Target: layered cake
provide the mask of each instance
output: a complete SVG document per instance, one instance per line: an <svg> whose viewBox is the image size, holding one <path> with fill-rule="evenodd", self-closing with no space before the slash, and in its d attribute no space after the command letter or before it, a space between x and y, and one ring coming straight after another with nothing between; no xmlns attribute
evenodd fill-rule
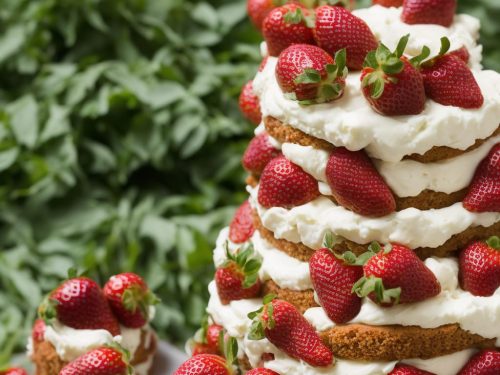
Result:
<svg viewBox="0 0 500 375"><path fill-rule="evenodd" d="M230 227L221 231L214 254L215 280L209 285L210 299L207 310L209 317L239 343L237 366L244 372L253 369L252 374L312 375L417 374L500 374L500 239L500 138L500 74L482 69L478 20L468 15L455 15L456 1L444 1L435 9L430 1L407 0L402 7L375 6L353 11L330 5L304 7L296 2L272 9L262 9L262 2L249 1L250 14L267 41L262 46L264 60L255 79L241 98L248 119L261 121L242 161L249 173L248 184L249 199L238 210ZM176 374L203 374L202 358L193 357L199 372L187 372L189 362Z"/></svg>
<svg viewBox="0 0 500 375"><path fill-rule="evenodd" d="M137 375L145 375L150 374L157 347L157 338L149 323L154 317L154 304L156 300L144 281L138 275L131 273L123 273L110 278L102 290L97 283L87 277L74 277L67 280L51 293L41 305L39 310L41 318L35 322L28 346L28 354L35 365L37 375L60 375L62 369L94 351L106 350L110 347L115 347L123 354L124 362L132 367Z"/></svg>

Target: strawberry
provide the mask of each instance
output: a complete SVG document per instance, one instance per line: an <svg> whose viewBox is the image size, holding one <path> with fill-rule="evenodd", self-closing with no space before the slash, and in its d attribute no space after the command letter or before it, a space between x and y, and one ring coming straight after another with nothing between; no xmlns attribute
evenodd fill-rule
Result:
<svg viewBox="0 0 500 375"><path fill-rule="evenodd" d="M402 6L403 2L403 0L372 0L373 5L380 5L386 7L398 7Z"/></svg>
<svg viewBox="0 0 500 375"><path fill-rule="evenodd" d="M239 103L240 109L243 115L251 122L256 125L260 124L262 117L260 106L259 98L254 94L253 89L253 81L248 81L244 86L239 97Z"/></svg>
<svg viewBox="0 0 500 375"><path fill-rule="evenodd" d="M127 356L119 350L109 347L103 347L91 351L79 357L64 367L58 375L128 375L132 370L129 365Z"/></svg>
<svg viewBox="0 0 500 375"><path fill-rule="evenodd" d="M256 255L252 244L250 243L238 250L236 254L232 254L226 246L226 253L227 259L223 265L217 269L215 276L215 280L220 300L224 305L234 300L253 298L259 295L261 287L261 283L257 276L261 266L261 261Z"/></svg>
<svg viewBox="0 0 500 375"><path fill-rule="evenodd" d="M369 53L365 61L365 68L363 69L361 77L363 94L374 110L384 115L390 116L419 114L424 110L426 100L423 79L419 72L403 54L405 48L409 38L409 34L401 39L395 51L392 54L385 45L380 44L377 50Z"/></svg>
<svg viewBox="0 0 500 375"><path fill-rule="evenodd" d="M327 164L326 171L327 181L337 202L341 205L361 215L374 217L387 215L395 211L396 206L394 197L390 189L387 185L374 166L371 160L363 150L357 151L350 151L342 147L334 149L331 153Z"/></svg>
<svg viewBox="0 0 500 375"><path fill-rule="evenodd" d="M215 324L210 324L207 329L206 336L207 344L211 347L215 349L218 349L220 336L223 331L223 327L219 325Z"/></svg>
<svg viewBox="0 0 500 375"><path fill-rule="evenodd" d="M291 207L301 205L311 201L320 195L318 187L318 182L310 175L305 172L298 166L291 162L283 156L278 156L268 163L261 176L258 194L258 202L265 207Z"/></svg>
<svg viewBox="0 0 500 375"><path fill-rule="evenodd" d="M209 324L208 317L205 317L202 322L201 328L195 333L195 338L190 340L189 344L191 347L192 356L203 354L214 354L218 355L222 354L220 348L219 342L221 335L224 330L222 326L215 324Z"/></svg>
<svg viewBox="0 0 500 375"><path fill-rule="evenodd" d="M0 375L28 375L27 371L25 369L17 367L13 368L9 368L5 370L1 371L0 370Z"/></svg>
<svg viewBox="0 0 500 375"><path fill-rule="evenodd" d="M457 375L496 375L500 374L500 351L492 349L487 349L481 351L471 358L467 364L463 367Z"/></svg>
<svg viewBox="0 0 500 375"><path fill-rule="evenodd" d="M49 322L54 319L58 319L62 324L75 329L105 329L115 336L120 334L120 326L111 309L101 289L97 283L86 277L76 277L65 281L60 286L50 293L48 297L42 303L39 309L39 316L47 322Z"/></svg>
<svg viewBox="0 0 500 375"><path fill-rule="evenodd" d="M129 328L140 328L147 324L150 318L150 306L159 302L158 298L150 291L145 281L139 275L132 273L123 273L111 277L103 289L104 293L115 315L121 324Z"/></svg>
<svg viewBox="0 0 500 375"><path fill-rule="evenodd" d="M459 58L467 64L468 64L470 59L470 55L468 49L464 46L462 46L462 47L456 50L452 51L447 54L452 55L453 55Z"/></svg>
<svg viewBox="0 0 500 375"><path fill-rule="evenodd" d="M225 359L219 356L211 354L201 354L190 358L179 367L174 373L174 375L229 375L233 374L232 368L228 366Z"/></svg>
<svg viewBox="0 0 500 375"><path fill-rule="evenodd" d="M279 374L272 370L264 368L256 368L246 373L246 375L279 375Z"/></svg>
<svg viewBox="0 0 500 375"><path fill-rule="evenodd" d="M266 166L272 159L280 154L280 151L271 144L268 134L264 132L254 137L250 142L243 156L242 162L243 166L247 171L256 175L260 175Z"/></svg>
<svg viewBox="0 0 500 375"><path fill-rule="evenodd" d="M279 0L247 0L247 11L250 18L253 24L261 31L262 29L262 25L264 20L271 11L278 6L282 5L287 1Z"/></svg>
<svg viewBox="0 0 500 375"><path fill-rule="evenodd" d="M468 210L472 212L500 212L500 143L497 143L491 150L484 160L483 159L477 168L467 194L463 201L463 206Z"/></svg>
<svg viewBox="0 0 500 375"><path fill-rule="evenodd" d="M255 229L253 223L252 213L252 209L248 200L240 206L236 212L230 225L229 234L229 239L234 243L240 244L245 242L249 240L252 236Z"/></svg>
<svg viewBox="0 0 500 375"><path fill-rule="evenodd" d="M404 0L403 5L403 9L401 17L403 21L408 24L436 24L448 27L452 24L457 6L457 0Z"/></svg>
<svg viewBox="0 0 500 375"><path fill-rule="evenodd" d="M422 301L440 294L441 289L440 285L435 276L415 254L412 250L402 245L398 244L386 245L382 250L378 243L373 243L370 247L370 252L376 253L363 265L364 275L354 286L353 290L361 297L369 296L375 302L383 306L390 306L400 303L409 303Z"/></svg>
<svg viewBox="0 0 500 375"><path fill-rule="evenodd" d="M366 23L362 20L354 15L349 11L341 7L326 5L316 9L316 22L314 30L314 35L317 45L333 56L340 50L345 48L347 53L347 68L355 70L360 70L367 53L377 47L377 42L372 32Z"/></svg>
<svg viewBox="0 0 500 375"><path fill-rule="evenodd" d="M315 367L325 367L331 365L333 361L333 353L322 342L314 328L292 304L282 300L274 299L273 295L264 297L264 306L260 309L249 314L248 317L253 321L251 330L248 336L249 340L259 340L265 337L273 344L291 357L302 360Z"/></svg>
<svg viewBox="0 0 500 375"><path fill-rule="evenodd" d="M45 323L43 319L37 319L34 324L32 330L32 337L33 341L37 343L42 342L45 340L45 333L46 327Z"/></svg>
<svg viewBox="0 0 500 375"><path fill-rule="evenodd" d="M399 364L394 368L395 369L388 374L391 375L436 375L432 373L427 371L421 370L409 365Z"/></svg>
<svg viewBox="0 0 500 375"><path fill-rule="evenodd" d="M269 55L273 56L277 56L285 49L291 45L296 44L314 44L313 31L308 25L309 11L301 5L292 3L282 6L271 11L265 19L263 23L263 35L267 45Z"/></svg>
<svg viewBox="0 0 500 375"><path fill-rule="evenodd" d="M292 100L297 100L303 105L328 102L340 98L343 94L345 86L345 78L347 74L347 69L345 66L345 50L339 51L335 56L335 60L327 53L319 47L309 45L297 44L286 49L280 54L276 68L276 77L280 87L287 97Z"/></svg>
<svg viewBox="0 0 500 375"><path fill-rule="evenodd" d="M500 285L500 237L494 236L485 241L477 241L470 244L460 253L459 262L460 267L459 278L461 287L476 296L492 296Z"/></svg>
<svg viewBox="0 0 500 375"><path fill-rule="evenodd" d="M338 324L343 324L353 319L359 312L361 308L361 298L352 292L353 286L363 275L363 269L360 265L356 264L356 257L352 252L347 252L342 255L335 254L332 250L333 242L330 240L325 240L326 247L318 250L314 253L309 262L309 266L312 283L321 305L330 319ZM325 238L332 238L331 234Z"/></svg>
<svg viewBox="0 0 500 375"><path fill-rule="evenodd" d="M473 108L479 108L483 105L484 99L479 86L466 62L455 54L445 52L449 51L450 43L446 37L441 38L441 51L437 56L427 61L420 63L420 71L423 77L426 95L433 100L443 105L450 106L455 106L468 109Z"/></svg>

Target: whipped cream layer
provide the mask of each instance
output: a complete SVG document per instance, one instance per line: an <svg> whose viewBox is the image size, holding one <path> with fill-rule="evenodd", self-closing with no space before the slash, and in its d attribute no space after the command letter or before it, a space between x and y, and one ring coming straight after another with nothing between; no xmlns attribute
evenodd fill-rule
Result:
<svg viewBox="0 0 500 375"><path fill-rule="evenodd" d="M392 7L390 8L377 5L371 7L353 11L353 14L362 19L366 22L378 40L380 40L393 51L395 49L401 37L409 33L411 37L405 53L412 57L420 54L423 46L428 46L431 50L431 56L437 55L440 50L440 37L447 36L451 44L450 50L452 51L465 46L469 52L470 56L470 65L474 68L481 68L482 51L482 47L476 43L479 38L480 22L477 18L464 14L455 15L452 25L448 28L439 25L429 24L416 24L412 25L404 23L401 19L402 8L398 8Z"/></svg>
<svg viewBox="0 0 500 375"><path fill-rule="evenodd" d="M500 221L500 213L493 212L475 213L467 211L460 202L441 209L421 210L414 208L409 208L378 218L373 218L362 216L337 205L325 197L320 197L306 204L289 209L279 207L265 208L258 203L258 188L247 187L251 197L250 202L257 211L263 225L272 232L277 239L283 239L296 243L300 242L313 249L319 249L327 232L331 232L336 235L360 244L366 244L376 241L383 243L400 243L413 249L421 247L435 248L441 246L454 235L462 232L470 227L481 226L488 227Z"/></svg>
<svg viewBox="0 0 500 375"><path fill-rule="evenodd" d="M393 192L400 197L406 197L415 196L428 189L437 192L442 192L448 194L461 190L469 186L477 167L480 162L489 152L494 145L500 142L500 135L489 139L485 142L480 147L456 157L432 163L422 163L411 160L404 160L397 162L387 162L373 159L375 166ZM329 156L329 152L309 146L303 146L291 143L285 143L280 146L286 158L298 165L320 182L326 183L326 168ZM320 184L320 191L325 195L333 195L328 187Z"/></svg>
<svg viewBox="0 0 500 375"><path fill-rule="evenodd" d="M258 73L253 83L254 92L260 97L261 109L264 117L271 116L314 137L325 140L338 147L343 146L351 150L365 149L371 157L385 161L394 162L400 161L405 155L416 154L423 154L436 146L445 146L461 150L465 150L474 144L476 140L488 138L498 128L500 116L500 75L493 71L475 71L474 74L482 91L485 101L480 109L468 110L457 107L441 105L431 100L427 100L425 109L421 114L409 116L383 116L375 112L364 97L360 87L360 73L349 73L346 82L346 88L343 97L330 103L307 106L302 106L298 102L286 98L277 83L275 75L276 58L269 57L264 70Z"/></svg>
<svg viewBox="0 0 500 375"><path fill-rule="evenodd" d="M306 262L302 262L272 247L267 241L263 239L257 230L250 240L253 244L255 251L262 259L262 265L258 275L262 281L268 280L272 280L281 288L299 291L310 289L312 288L309 271L309 264ZM241 245L232 243L228 238L229 232L229 228L224 228L219 234L214 252L214 262L216 267L220 267L226 260L226 254L225 245L227 242L229 250L233 253L241 247Z"/></svg>

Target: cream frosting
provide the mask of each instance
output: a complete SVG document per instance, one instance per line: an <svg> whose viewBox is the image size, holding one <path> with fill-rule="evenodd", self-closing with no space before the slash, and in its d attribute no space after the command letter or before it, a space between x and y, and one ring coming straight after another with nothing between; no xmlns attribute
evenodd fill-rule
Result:
<svg viewBox="0 0 500 375"><path fill-rule="evenodd" d="M409 208L378 218L371 218L362 216L337 205L325 197L320 197L306 204L289 209L279 207L265 208L257 202L258 188L247 187L251 195L251 205L256 208L263 225L274 233L276 238L283 239L296 243L300 242L309 247L316 249L321 247L325 234L329 232L360 244L366 244L376 240L382 243L396 242L406 245L413 249L421 247L436 248L443 244L454 235L460 233L470 227L479 226L489 227L500 220L500 213L491 212L475 213L467 211L460 202L441 209L421 210L414 208Z"/></svg>
<svg viewBox="0 0 500 375"><path fill-rule="evenodd" d="M500 142L500 135L489 139L485 142L480 147L456 157L432 163L422 163L411 160L404 160L397 162L387 162L373 159L375 166L388 185L397 196L402 197L416 196L426 189L449 194L468 187L479 163L489 152L494 145ZM326 182L326 168L330 152L323 150L291 143L285 143L280 146L283 153L289 160L298 165L320 182ZM323 195L331 195L331 190L323 185L319 188Z"/></svg>

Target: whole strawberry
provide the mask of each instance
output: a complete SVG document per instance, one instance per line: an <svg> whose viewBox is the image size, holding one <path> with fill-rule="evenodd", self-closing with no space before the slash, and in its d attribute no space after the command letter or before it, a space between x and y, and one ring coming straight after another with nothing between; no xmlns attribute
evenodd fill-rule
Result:
<svg viewBox="0 0 500 375"><path fill-rule="evenodd" d="M477 168L467 194L463 201L463 205L468 211L475 212L500 212L500 143L493 146L493 147L485 159L483 159Z"/></svg>
<svg viewBox="0 0 500 375"><path fill-rule="evenodd" d="M452 24L457 6L457 0L404 0L403 4L402 21L408 24L436 24L448 27Z"/></svg>
<svg viewBox="0 0 500 375"><path fill-rule="evenodd" d="M270 141L267 133L263 132L252 139L249 144L243 156L242 162L243 166L247 171L256 175L260 175L266 166L272 159L280 154L280 151L273 146Z"/></svg>
<svg viewBox="0 0 500 375"><path fill-rule="evenodd" d="M363 62L368 52L377 48L377 42L372 32L366 23L362 20L354 15L349 11L341 7L327 5L316 8L316 21L314 31L314 35L317 45L333 56L340 50L345 48L347 53L347 68L355 70L359 70L363 67Z"/></svg>
<svg viewBox="0 0 500 375"><path fill-rule="evenodd" d="M195 335L196 339L190 340L192 355L193 356L201 354L213 354L220 355L222 354L219 345L219 339L221 334L224 330L222 326L215 324L209 324L208 319L209 318L205 318L202 323L201 329Z"/></svg>
<svg viewBox="0 0 500 375"><path fill-rule="evenodd" d="M459 262L459 277L461 288L477 296L489 296L493 295L500 285L500 237L493 236L486 241L477 241L470 244L460 253Z"/></svg>
<svg viewBox="0 0 500 375"><path fill-rule="evenodd" d="M375 302L383 306L390 306L400 303L409 303L422 301L435 296L439 294L441 290L440 284L433 273L426 266L415 254L411 249L399 244L386 245L382 250L376 242L370 246L370 250L376 254L368 260L363 267L364 273L364 277L357 282L353 289L360 297L364 297L368 296Z"/></svg>
<svg viewBox="0 0 500 375"><path fill-rule="evenodd" d="M475 78L467 64L462 58L452 53L446 53L450 46L450 41L445 37L441 39L442 45L439 55L421 64L420 71L423 77L426 95L433 100L443 105L450 106L454 106L469 109L479 108L483 105L484 99L480 88Z"/></svg>
<svg viewBox="0 0 500 375"><path fill-rule="evenodd" d="M256 368L246 373L246 375L279 375L279 374L272 370L264 368Z"/></svg>
<svg viewBox="0 0 500 375"><path fill-rule="evenodd" d="M259 310L248 315L253 322L248 338L252 340L259 340L265 337L278 348L290 356L304 361L312 366L319 367L325 367L331 365L333 361L333 353L323 343L313 327L293 305L285 301L276 299L272 296L269 296L264 299L264 306Z"/></svg>
<svg viewBox="0 0 500 375"><path fill-rule="evenodd" d="M174 373L174 375L229 375L234 374L230 366L228 366L225 359L219 356L211 354L201 354L190 358L179 367Z"/></svg>
<svg viewBox="0 0 500 375"><path fill-rule="evenodd" d="M381 43L377 50L369 53L365 62L365 67L362 72L361 79L361 85L363 93L373 109L383 115L391 116L420 114L424 109L426 98L424 85L422 76L416 68L403 55L409 36L407 35L401 39L396 50L392 52L384 45Z"/></svg>
<svg viewBox="0 0 500 375"><path fill-rule="evenodd" d="M239 207L234 216L230 224L229 235L229 239L234 243L240 244L245 242L249 240L252 236L255 229L253 223L252 213L252 209L248 200Z"/></svg>
<svg viewBox="0 0 500 375"><path fill-rule="evenodd" d="M375 5L380 5L386 7L398 7L402 6L403 2L403 0L372 0L372 3Z"/></svg>
<svg viewBox="0 0 500 375"><path fill-rule="evenodd" d="M409 365L399 364L394 368L395 369L388 374L391 375L436 375L432 373L427 371L421 370Z"/></svg>
<svg viewBox="0 0 500 375"><path fill-rule="evenodd" d="M39 343L44 341L45 339L45 335L46 325L43 319L37 319L34 324L32 330L32 338L35 343Z"/></svg>
<svg viewBox="0 0 500 375"><path fill-rule="evenodd" d="M305 105L310 104L325 103L340 98L343 94L345 86L345 78L347 74L347 69L345 66L345 50L339 51L335 56L335 60L326 52L317 46L297 44L289 47L280 54L276 68L276 76L278 84L282 90L289 99L296 100Z"/></svg>
<svg viewBox="0 0 500 375"><path fill-rule="evenodd" d="M247 12L252 22L257 28L258 30L262 31L262 25L264 20L271 11L278 6L282 5L287 1L283 0L247 0Z"/></svg>
<svg viewBox="0 0 500 375"><path fill-rule="evenodd" d="M314 44L313 31L308 25L309 10L299 4L290 3L272 10L263 22L263 35L267 45L268 51L270 56L277 56L286 48L294 44Z"/></svg>
<svg viewBox="0 0 500 375"><path fill-rule="evenodd" d="M478 353L473 357L469 361L460 371L457 375L496 375L500 374L500 351L492 349L487 349Z"/></svg>
<svg viewBox="0 0 500 375"><path fill-rule="evenodd" d="M272 160L265 168L261 176L258 194L258 202L265 207L288 207L298 206L310 202L319 196L318 183L313 177L305 172L298 166L291 162L283 156L279 156Z"/></svg>
<svg viewBox="0 0 500 375"><path fill-rule="evenodd" d="M113 336L120 335L120 326L111 309L101 289L97 283L86 277L77 277L65 281L48 296L41 305L38 312L43 320L50 321L57 318L62 324L75 329L103 329L109 331Z"/></svg>
<svg viewBox="0 0 500 375"><path fill-rule="evenodd" d="M321 305L330 319L338 324L343 324L353 319L359 312L361 308L361 298L352 292L353 286L363 275L363 269L360 265L356 264L356 256L352 253L348 252L342 256L334 253L331 248L323 248L316 251L311 258L309 262L309 266L312 283Z"/></svg>
<svg viewBox="0 0 500 375"><path fill-rule="evenodd" d="M108 347L103 347L91 351L79 357L75 360L64 367L58 375L127 375L131 369L129 368L128 361L125 355L116 349Z"/></svg>
<svg viewBox="0 0 500 375"><path fill-rule="evenodd" d="M253 81L247 82L243 88L239 98L239 106L242 113L249 121L256 125L260 124L262 117L259 99L253 92Z"/></svg>
<svg viewBox="0 0 500 375"><path fill-rule="evenodd" d="M142 328L150 319L150 307L159 301L155 295L150 291L145 281L139 275L132 273L123 273L111 277L104 287L103 291L115 315L118 319L120 323L129 328Z"/></svg>
<svg viewBox="0 0 500 375"><path fill-rule="evenodd" d="M232 301L257 297L261 289L261 283L258 277L258 272L261 266L261 261L255 254L252 244L248 245L239 249L236 254L232 254L227 247L226 252L227 259L223 265L218 268L215 274L215 281L220 299L223 304L227 304Z"/></svg>
<svg viewBox="0 0 500 375"><path fill-rule="evenodd" d="M0 370L0 375L28 375L27 371L25 369L17 367L12 367L14 368L9 368L5 370L1 371Z"/></svg>
<svg viewBox="0 0 500 375"><path fill-rule="evenodd" d="M363 150L357 151L350 151L342 147L334 149L331 153L327 164L326 171L327 181L337 202L341 205L361 215L373 217L384 216L389 214L395 211L396 205L394 197L390 189L387 185L374 166L371 160Z"/></svg>

